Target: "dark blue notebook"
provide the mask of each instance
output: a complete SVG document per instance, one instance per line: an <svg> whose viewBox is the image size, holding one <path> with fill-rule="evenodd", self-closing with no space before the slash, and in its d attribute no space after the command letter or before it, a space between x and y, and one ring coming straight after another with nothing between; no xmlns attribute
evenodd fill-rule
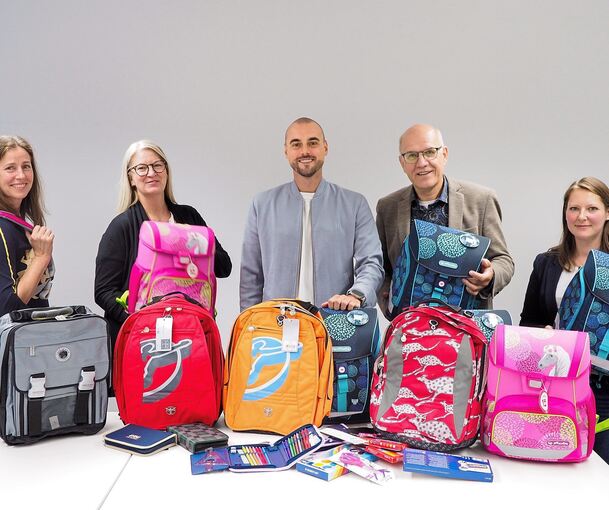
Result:
<svg viewBox="0 0 609 510"><path fill-rule="evenodd" d="M136 425L127 425L122 428L107 434L104 437L104 444L109 447L120 449L127 452L142 455L149 455L170 447L176 445L176 434Z"/></svg>

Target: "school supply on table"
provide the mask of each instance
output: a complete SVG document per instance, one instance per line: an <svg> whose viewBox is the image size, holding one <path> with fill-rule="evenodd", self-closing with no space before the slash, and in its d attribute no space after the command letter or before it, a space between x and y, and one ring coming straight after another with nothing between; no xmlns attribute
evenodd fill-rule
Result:
<svg viewBox="0 0 609 510"><path fill-rule="evenodd" d="M348 426L341 424L328 424L320 427L319 431L325 436L333 437L340 441L355 445L363 445L368 444L364 438L360 438L356 433L351 431Z"/></svg>
<svg viewBox="0 0 609 510"><path fill-rule="evenodd" d="M381 340L376 308L364 308L345 311L322 308L320 311L331 338L334 363L334 378L333 385L334 393L330 415L324 421L325 423L334 422L369 422L369 403L370 389L374 359L378 356Z"/></svg>
<svg viewBox="0 0 609 510"><path fill-rule="evenodd" d="M315 426L308 424L301 427L271 444L232 445L227 447L213 448L191 456L191 467L194 474L215 470L220 470L219 466L227 464L226 469L237 472L274 471L288 469L294 465L298 460L315 451L321 446L322 438ZM198 467L195 472L195 466L202 466L206 464L211 464L215 467L206 471L204 467L202 472Z"/></svg>
<svg viewBox="0 0 609 510"><path fill-rule="evenodd" d="M128 301L128 312L132 313L151 301L154 297L166 295L176 291L181 292L200 304L213 315L215 306L216 292L216 280L214 270L215 246L215 237L213 231L208 227L174 223L151 221L144 221L140 228L137 257L130 273Z"/></svg>
<svg viewBox="0 0 609 510"><path fill-rule="evenodd" d="M577 462L585 460L592 452L594 440L595 402L589 383L590 369L590 358L588 334L580 332L498 325L489 349L488 382L483 404L484 414L481 435L483 445L490 452L507 457L554 462Z"/></svg>
<svg viewBox="0 0 609 510"><path fill-rule="evenodd" d="M139 455L150 455L169 448L176 445L176 434L135 425L128 425L117 430L104 435L104 445L113 448Z"/></svg>
<svg viewBox="0 0 609 510"><path fill-rule="evenodd" d="M32 443L46 437L72 433L93 434L104 428L108 401L109 358L110 344L106 321L82 305L51 308L34 308L18 310L5 314L0 320L0 434L6 443L15 445Z"/></svg>
<svg viewBox="0 0 609 510"><path fill-rule="evenodd" d="M472 319L464 313L433 299L429 304L412 307L394 319L387 329L381 356L377 359L371 395L371 421L374 427L389 439L403 442L415 448L442 451L448 451L469 446L476 441L479 429L484 380L487 339Z"/></svg>
<svg viewBox="0 0 609 510"><path fill-rule="evenodd" d="M400 452L408 446L405 443L397 441L393 441L383 438L382 434L377 432L376 433L370 432L358 432L357 434L359 438L364 439L368 445L384 449L385 450L390 450Z"/></svg>
<svg viewBox="0 0 609 510"><path fill-rule="evenodd" d="M175 433L177 437L179 445L185 448L192 453L197 453L208 448L222 446L228 444L228 436L215 428L201 423L194 423L190 424L178 425L168 427L168 432Z"/></svg>
<svg viewBox="0 0 609 510"><path fill-rule="evenodd" d="M190 456L191 466L191 474L193 475L209 473L215 471L226 471L230 466L230 461L228 449L224 448L215 449L211 448L202 452L193 454Z"/></svg>
<svg viewBox="0 0 609 510"><path fill-rule="evenodd" d="M326 481L331 481L341 476L349 473L349 470L341 466L330 460L331 457L343 449L342 445L327 451L319 452L300 459L296 464L297 471L319 478ZM364 457L373 462L377 460L373 453L363 454ZM361 449L354 447L347 447L352 451L362 455Z"/></svg>
<svg viewBox="0 0 609 510"><path fill-rule="evenodd" d="M598 250L593 249L589 253L585 263L574 276L565 291L559 310L559 329L588 332L592 354L602 359L609 359L609 254Z"/></svg>
<svg viewBox="0 0 609 510"><path fill-rule="evenodd" d="M233 430L252 430L285 434L307 423L321 425L322 420L330 412L333 394L332 384L333 376L332 345L325 326L317 308L308 303L292 300L272 300L250 307L241 313L234 324L226 362L223 400L225 424Z"/></svg>
<svg viewBox="0 0 609 510"><path fill-rule="evenodd" d="M168 295L129 316L121 328L117 338L114 355L114 387L120 416L124 423L130 423L164 430L167 426L198 422L213 426L220 414L224 357L218 328L211 314L200 305L193 303L181 295Z"/></svg>
<svg viewBox="0 0 609 510"><path fill-rule="evenodd" d="M338 464L344 467L350 471L368 480L380 485L384 485L395 478L391 470L384 468L380 465L376 465L366 457L366 452L349 447L343 447L340 451L333 455L329 460Z"/></svg>
<svg viewBox="0 0 609 510"><path fill-rule="evenodd" d="M464 309L478 309L481 305L480 299L468 293L462 279L468 278L470 270L479 271L481 263L490 245L490 239L476 234L438 225L420 220L414 220L414 224L409 235L405 239L400 253L395 264L389 294L388 310L392 319L409 307L427 299L434 298Z"/></svg>
<svg viewBox="0 0 609 510"><path fill-rule="evenodd" d="M370 445L365 446L365 451L371 454L380 459L393 464L401 462L403 459L403 455L402 451L397 451L384 449L376 446Z"/></svg>
<svg viewBox="0 0 609 510"><path fill-rule="evenodd" d="M489 482L493 482L493 472L489 461L472 457L412 449L404 450L403 466L403 470L416 473L427 474L440 477L452 478L476 481Z"/></svg>

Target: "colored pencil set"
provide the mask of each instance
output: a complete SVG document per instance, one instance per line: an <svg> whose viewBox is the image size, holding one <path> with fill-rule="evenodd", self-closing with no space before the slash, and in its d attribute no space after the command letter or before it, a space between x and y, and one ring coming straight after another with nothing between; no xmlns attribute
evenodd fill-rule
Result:
<svg viewBox="0 0 609 510"><path fill-rule="evenodd" d="M248 472L287 469L296 463L299 459L321 447L323 440L318 430L312 425L306 425L270 444L233 445L221 448L211 448L204 453L209 457L191 457L192 473L197 474L216 470L227 469L237 472ZM214 462L214 468L209 465L213 457L227 460L221 467L219 462Z"/></svg>
<svg viewBox="0 0 609 510"><path fill-rule="evenodd" d="M230 448L230 454L239 454L243 465L258 466L271 465L268 455L263 447L259 446L254 446L245 445L238 447L234 446Z"/></svg>

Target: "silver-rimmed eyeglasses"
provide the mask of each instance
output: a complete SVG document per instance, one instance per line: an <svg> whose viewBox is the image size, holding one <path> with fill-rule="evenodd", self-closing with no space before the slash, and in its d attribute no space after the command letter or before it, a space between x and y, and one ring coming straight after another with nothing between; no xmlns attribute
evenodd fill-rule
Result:
<svg viewBox="0 0 609 510"><path fill-rule="evenodd" d="M408 151L400 154L406 163L416 163L421 155L427 160L432 160L436 158L438 154L439 150L443 148L443 145L438 147L431 147L426 149L422 151Z"/></svg>

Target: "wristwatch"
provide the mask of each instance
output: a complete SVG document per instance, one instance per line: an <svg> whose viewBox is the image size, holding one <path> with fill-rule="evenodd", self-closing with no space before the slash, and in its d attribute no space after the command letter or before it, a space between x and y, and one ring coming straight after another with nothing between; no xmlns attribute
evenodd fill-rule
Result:
<svg viewBox="0 0 609 510"><path fill-rule="evenodd" d="M354 296L356 298L360 301L360 307L364 307L365 305L366 300L366 296L361 292L355 289L351 289L347 291L346 295Z"/></svg>

